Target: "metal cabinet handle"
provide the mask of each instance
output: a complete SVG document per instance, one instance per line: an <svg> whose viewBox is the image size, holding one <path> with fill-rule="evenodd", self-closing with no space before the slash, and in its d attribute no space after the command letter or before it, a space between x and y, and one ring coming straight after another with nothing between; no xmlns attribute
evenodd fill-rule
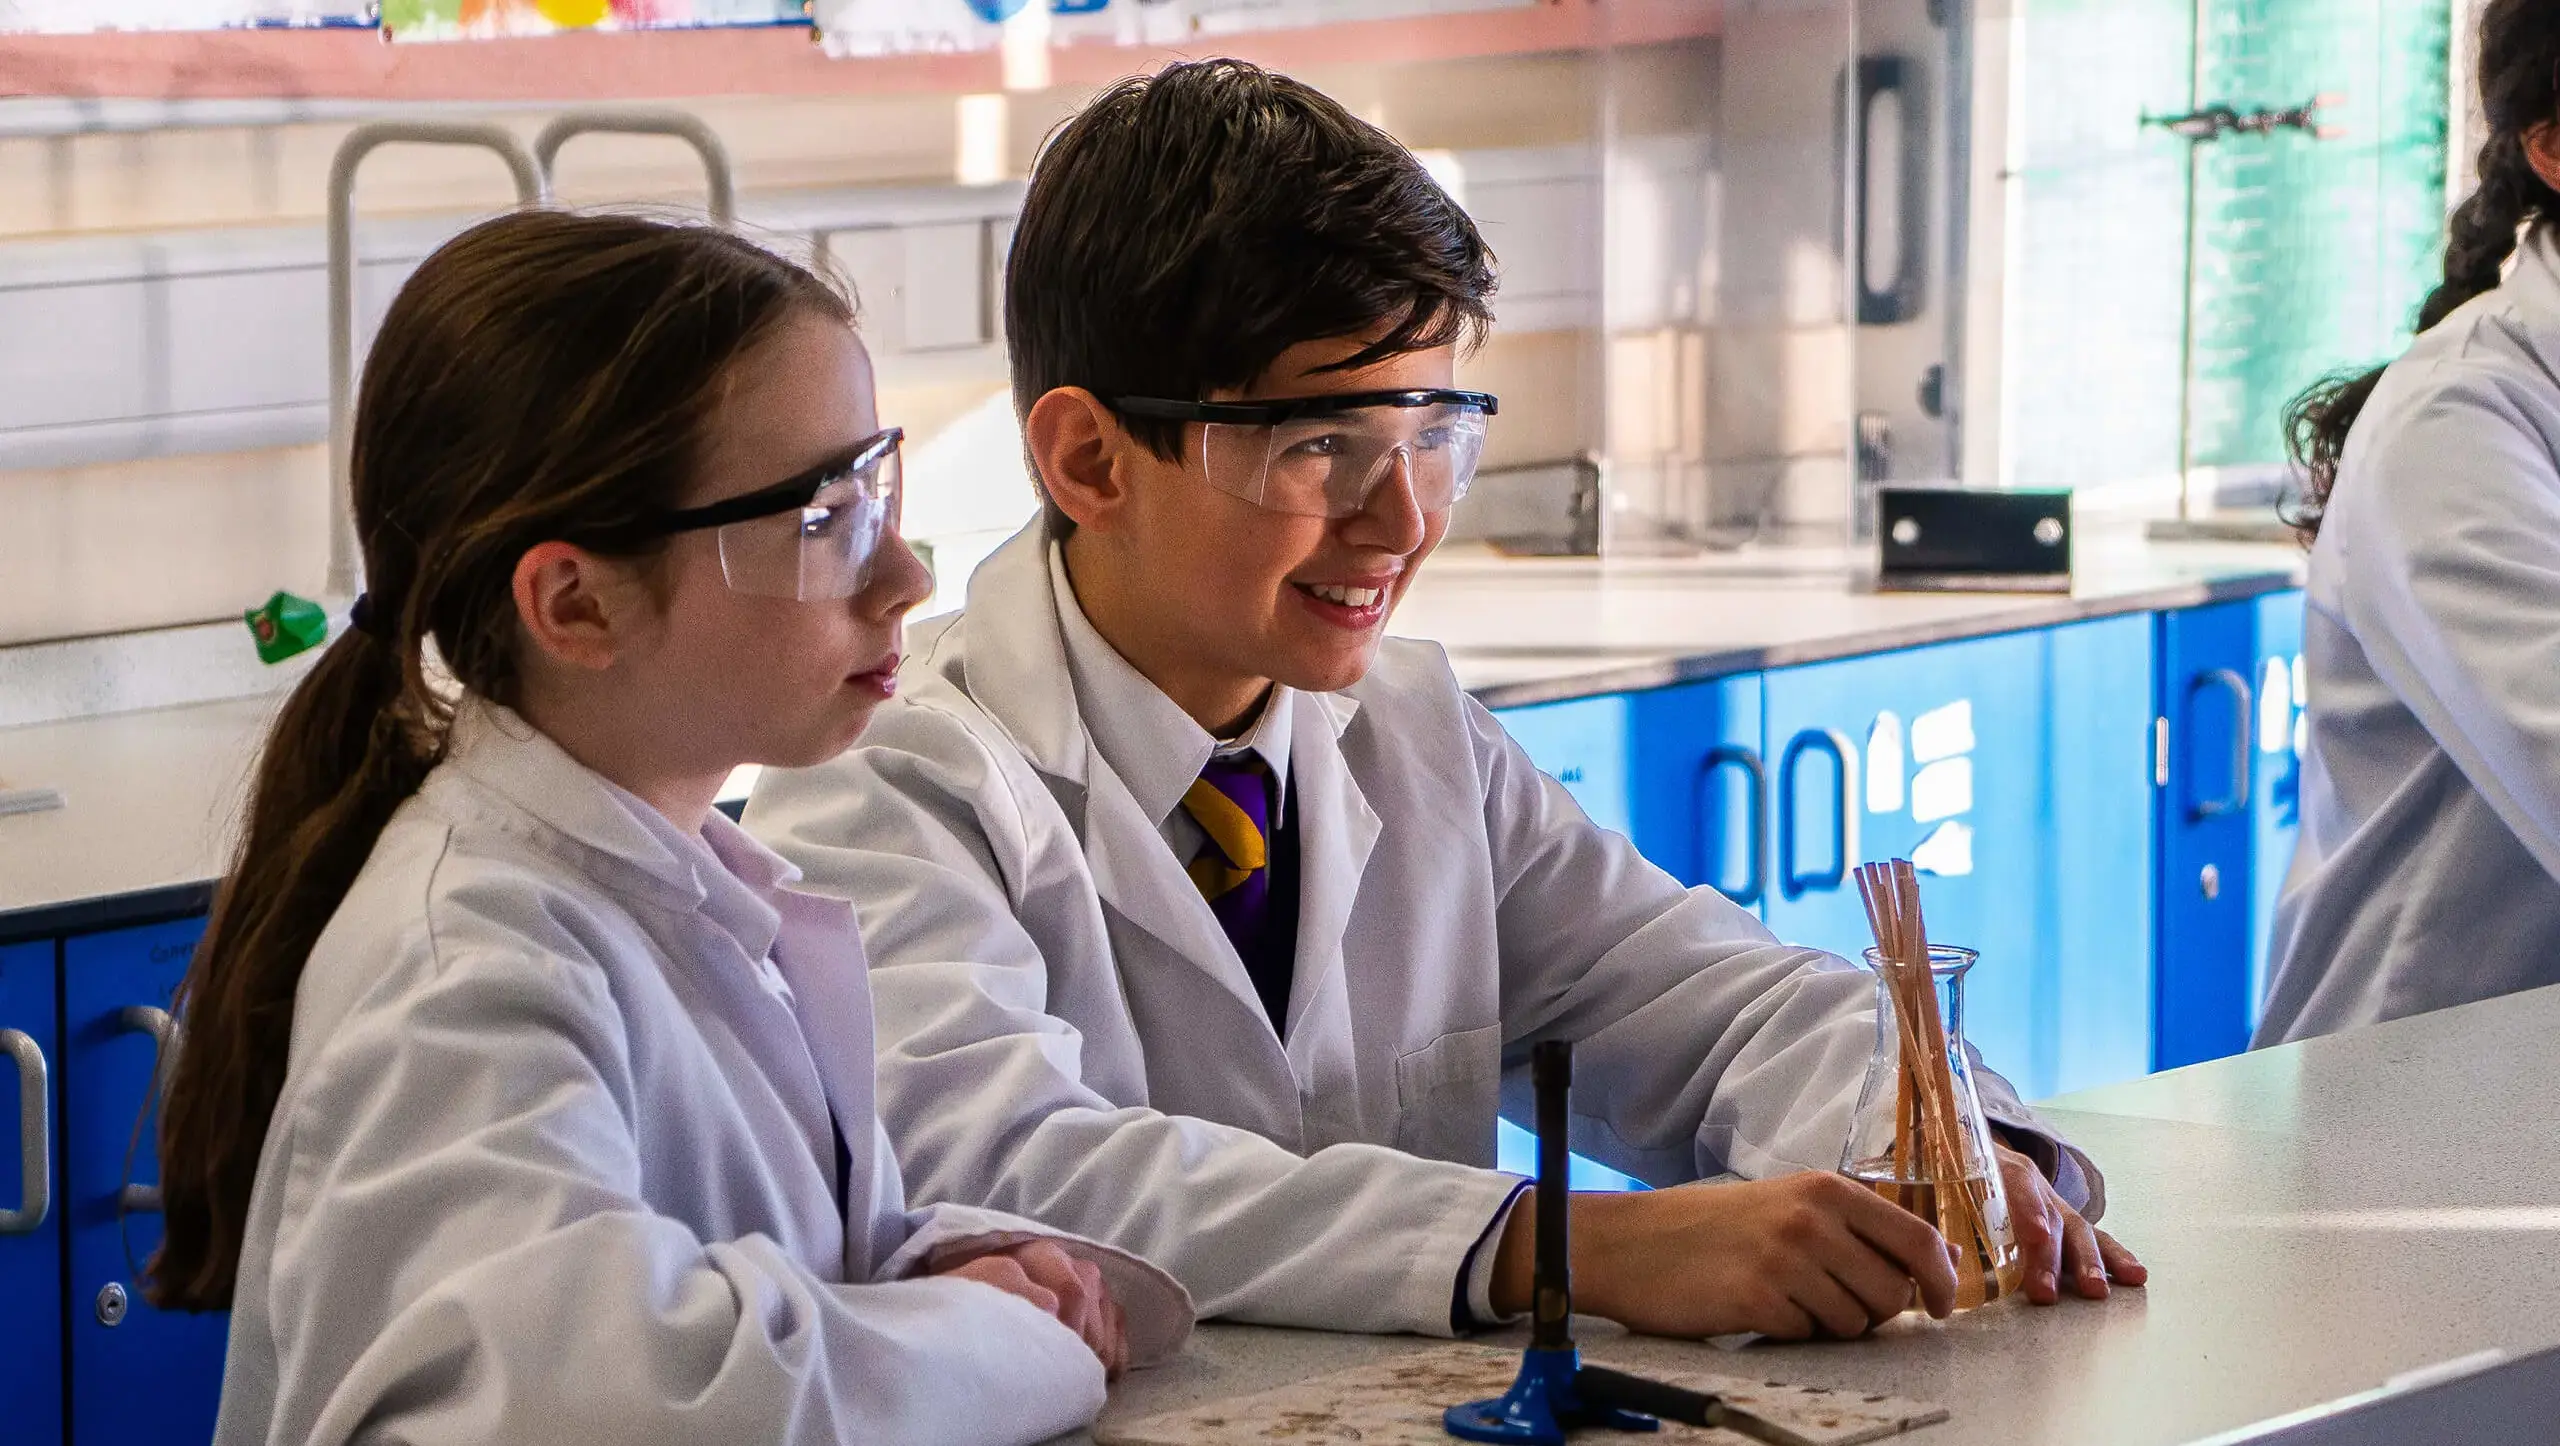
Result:
<svg viewBox="0 0 2560 1446"><path fill-rule="evenodd" d="M724 226L735 216L735 183L733 162L718 135L700 117L675 109L586 108L567 111L556 117L537 134L532 147L547 191L552 183L557 155L567 141L579 134L606 133L671 136L689 143L702 161L708 188L708 215Z"/></svg>
<svg viewBox="0 0 2560 1446"><path fill-rule="evenodd" d="M152 1098L146 1102L145 1114L165 1097L170 1071L174 1068L180 1035L179 1025L167 1011L152 1006L125 1006L118 1014L118 1024L123 1030L151 1034L155 1049ZM162 1204L160 1187L131 1183L131 1159L127 1156L126 1179L118 1195L119 1210L128 1213L160 1211Z"/></svg>
<svg viewBox="0 0 2560 1446"><path fill-rule="evenodd" d="M1750 864L1747 880L1741 891L1727 890L1715 878L1702 880L1725 893L1736 904L1746 908L1757 906L1765 894L1768 864L1768 782L1764 761L1755 750L1736 746L1720 746L1706 753L1697 774L1694 816L1695 854L1703 873L1711 854L1710 833L1712 826L1705 807L1706 786L1720 768L1738 768L1746 777Z"/></svg>
<svg viewBox="0 0 2560 1446"><path fill-rule="evenodd" d="M0 1049L5 1049L15 1062L21 1093L20 1128L20 1158L23 1184L21 1205L14 1210L0 1210L0 1235L30 1233L43 1226L50 1209L51 1131L47 1064L41 1046L27 1033L14 1029L0 1029Z"/></svg>
<svg viewBox="0 0 2560 1446"><path fill-rule="evenodd" d="M1836 889L1845 881L1849 864L1857 851L1857 815L1854 770L1855 744L1835 729L1807 729L1795 735L1782 756L1779 774L1779 884L1784 898L1791 900L1818 889ZM1827 754L1835 763L1837 787L1832 860L1826 869L1812 873L1799 872L1796 833L1797 771L1802 758L1811 753Z"/></svg>
<svg viewBox="0 0 2560 1446"><path fill-rule="evenodd" d="M401 120L359 124L348 133L334 154L328 183L327 218L329 301L329 420L331 511L330 552L325 587L336 596L353 595L361 586L359 550L352 519L350 485L351 425L354 384L354 285L353 193L358 169L370 153L385 144L404 143L475 147L495 152L509 168L521 204L536 204L546 193L543 168L510 129L492 122Z"/></svg>
<svg viewBox="0 0 2560 1446"><path fill-rule="evenodd" d="M2221 798L2193 802L2190 810L2192 818L2199 821L2239 812L2248 806L2251 787L2251 742L2254 723L2254 695L2249 680L2234 669L2218 668L2202 673L2192 680L2188 693L2190 712L2196 694L2214 687L2229 693L2234 706L2231 753L2233 774L2229 791Z"/></svg>

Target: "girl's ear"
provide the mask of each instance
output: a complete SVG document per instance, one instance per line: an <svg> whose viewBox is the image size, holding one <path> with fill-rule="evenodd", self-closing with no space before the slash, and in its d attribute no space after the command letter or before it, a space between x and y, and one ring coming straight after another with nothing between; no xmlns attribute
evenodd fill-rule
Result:
<svg viewBox="0 0 2560 1446"><path fill-rule="evenodd" d="M632 590L620 567L571 544L551 540L534 546L519 559L512 576L512 592L519 621L535 648L566 667L599 672L614 665L630 641Z"/></svg>
<svg viewBox="0 0 2560 1446"><path fill-rule="evenodd" d="M1043 395L1033 406L1023 426L1026 447L1038 471L1038 480L1047 498L1080 527L1107 531L1128 498L1128 477L1120 462L1124 452L1136 442L1122 429L1116 416L1093 393L1081 388L1056 388Z"/></svg>
<svg viewBox="0 0 2560 1446"><path fill-rule="evenodd" d="M2560 121L2545 121L2525 131L2523 139L2523 148L2527 161L2546 186L2560 193Z"/></svg>

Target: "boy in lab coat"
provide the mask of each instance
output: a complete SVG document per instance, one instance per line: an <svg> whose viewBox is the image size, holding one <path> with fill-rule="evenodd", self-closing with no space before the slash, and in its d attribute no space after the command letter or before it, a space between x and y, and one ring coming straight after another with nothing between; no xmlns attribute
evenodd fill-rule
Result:
<svg viewBox="0 0 2560 1446"><path fill-rule="evenodd" d="M900 688L860 746L821 767L765 775L745 815L752 830L861 912L879 1009L881 1107L917 1195L1007 1209L1142 1253L1177 1274L1209 1315L1308 1327L1449 1334L1525 1309L1531 1206L1492 1164L1506 1074L1540 1038L1577 1041L1577 1145L1660 1187L1738 1174L1744 1181L1575 1200L1576 1284L1581 1308L1660 1333L1858 1334L1914 1302L1945 1311L1954 1276L1933 1230L1833 1174L1873 1037L1872 981L1834 957L1784 945L1715 891L1686 889L1586 817L1458 685L1439 647L1384 637L1390 611L1444 532L1498 403L1453 387L1455 358L1488 324L1493 259L1468 218L1399 145L1307 87L1240 63L1212 60L1114 86L1054 137L1037 164L1012 248L1005 302L1015 395L1044 513L975 572L962 614L915 628ZM2133 1257L2095 1231L2100 1175L1985 1073L2035 1300L2142 1278Z"/></svg>

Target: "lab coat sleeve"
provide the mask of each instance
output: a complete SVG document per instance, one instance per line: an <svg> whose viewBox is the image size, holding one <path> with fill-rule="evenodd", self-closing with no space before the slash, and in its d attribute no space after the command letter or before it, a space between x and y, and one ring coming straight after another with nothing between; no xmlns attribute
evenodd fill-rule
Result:
<svg viewBox="0 0 2560 1446"><path fill-rule="evenodd" d="M278 1443L677 1442L1035 1442L1091 1421L1105 1399L1101 1365L1075 1334L1024 1301L963 1278L834 1285L812 1275L762 1235L710 1242L646 1206L632 1117L650 1103L633 1097L621 1019L602 972L583 961L501 951L446 958L391 1006L361 1006L326 1042L273 1127L292 1134L267 1160L285 1193L268 1286L277 1368L267 1439Z"/></svg>
<svg viewBox="0 0 2560 1446"><path fill-rule="evenodd" d="M1364 1144L1333 1145L1304 1158L1248 1130L1118 1103L1085 1080L1080 1033L1053 1012L1049 971L1017 910L1096 908L1081 870L1042 849L1077 850L1071 831L1027 828L1023 811L1051 800L1018 793L991 750L954 717L926 704L904 704L879 716L861 746L821 768L765 776L747 813L750 827L804 871L806 886L855 901L862 918L880 1034L879 1097L914 1198L1002 1209L1129 1251L1169 1270L1191 1293L1202 1316L1311 1328L1450 1335L1454 1286L1466 1254L1511 1193L1514 1177Z"/></svg>
<svg viewBox="0 0 2560 1446"><path fill-rule="evenodd" d="M1497 896L1507 1064L1516 1065L1540 1038L1575 1041L1576 1149L1656 1186L1730 1174L1756 1178L1800 1169L1836 1170L1875 1038L1872 977L1833 955L1781 943L1750 915L1711 888L1688 889L1643 858L1629 839L1593 824L1562 786L1543 775L1487 709L1467 701L1473 753L1482 777ZM2095 1167L2027 1108L2006 1082L1985 1068L1976 1075L1986 1113L1994 1122L2053 1146L2043 1162L2065 1198L2093 1218L2103 1210L2103 1182ZM1505 1114L1530 1118L1524 1068L1506 1071Z"/></svg>
<svg viewBox="0 0 2560 1446"><path fill-rule="evenodd" d="M2344 480L2323 521L2320 546L2337 549L2344 625L2362 646L2376 675L2406 705L2541 867L2560 879L2560 438L2551 434L2552 402L2527 403L2506 381L2462 373L2449 361L2402 417L2377 417L2352 435Z"/></svg>

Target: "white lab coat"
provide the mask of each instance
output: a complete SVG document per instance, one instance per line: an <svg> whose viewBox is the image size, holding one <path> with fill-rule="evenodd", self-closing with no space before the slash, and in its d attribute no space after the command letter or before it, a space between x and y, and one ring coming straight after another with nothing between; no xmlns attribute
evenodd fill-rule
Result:
<svg viewBox="0 0 2560 1446"><path fill-rule="evenodd" d="M2389 368L2354 427L2309 565L2305 635L2308 709L2297 854L2279 905L2260 1044L2316 1035L2560 981L2560 379L2560 232L2547 222L2531 237L2507 283L2448 316Z"/></svg>
<svg viewBox="0 0 2560 1446"><path fill-rule="evenodd" d="M1653 1183L1836 1167L1873 1041L1872 979L1831 956L1784 945L1713 890L1687 891L1585 815L1458 686L1436 645L1390 640L1365 680L1340 694L1295 696L1290 757L1300 827L1301 915L1285 1042L1270 1025L1240 958L1157 828L1086 734L1071 679L1037 523L979 568L963 615L914 627L900 693L854 750L817 769L765 773L747 809L747 825L805 871L809 886L857 901L875 964L883 1113L917 1197L1005 1208L1138 1251L1179 1276L1208 1315L1334 1329L1449 1333L1458 1268L1518 1183L1491 1169L1505 1075L1541 1037L1577 1040L1576 1148ZM2051 1139L2005 1084L1985 1075L1991 1114Z"/></svg>
<svg viewBox="0 0 2560 1446"><path fill-rule="evenodd" d="M458 721L451 756L395 816L310 958L298 989L288 1076L266 1140L247 1221L216 1440L221 1443L1034 1442L1089 1422L1105 1399L1101 1365L1075 1334L1024 1301L962 1278L904 1279L952 1248L1050 1233L985 1211L908 1209L874 1109L869 995L855 922L843 903L787 890L791 869L717 815L692 839L573 761L511 713L471 704ZM1189 1304L1169 1278L1117 1252L1075 1242L1120 1291L1138 1356L1161 1358L1188 1332ZM831 1114L845 1126L851 1212L838 1207Z"/></svg>

